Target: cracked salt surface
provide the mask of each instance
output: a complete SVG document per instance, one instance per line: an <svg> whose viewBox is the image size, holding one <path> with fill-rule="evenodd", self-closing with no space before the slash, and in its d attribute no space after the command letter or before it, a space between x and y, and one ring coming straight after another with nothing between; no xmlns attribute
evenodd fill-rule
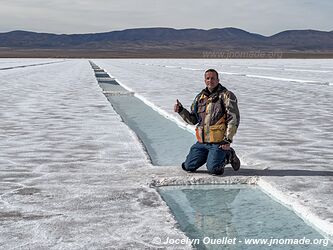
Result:
<svg viewBox="0 0 333 250"><path fill-rule="evenodd" d="M269 152L284 149L275 145L285 133L274 133L278 138L270 143L270 125L264 136L266 141L260 142L261 137L254 129L256 124L266 125L265 119L251 121L251 115L261 104L259 100L269 101L265 94L272 92L271 82L250 80L253 85L246 85L235 76L227 78L237 95L242 95L239 100L248 101L256 84L263 88L259 93L254 92L259 98L253 98L253 110L244 102L242 107L243 119L236 146L246 166L236 175L228 168L224 177L213 177L204 173L188 174L175 167L151 167L148 158L136 137L121 120L104 97L87 60L69 60L55 64L0 71L0 146L1 150L0 165L0 215L0 248L68 249L137 248L157 248L154 239L168 237L186 239L185 235L177 229L176 222L165 203L152 187L164 185L208 184L257 183L259 179L252 175L263 175L258 184L273 190L280 200L286 201L303 215L307 211L309 218L321 222L324 232L332 233L331 177L326 175L330 169L332 158L328 158L332 150L329 132L321 136L321 142L313 142L314 137L331 128L325 122L318 124L309 136L301 135L304 125L299 128L300 147L296 147L301 155L307 145L324 145L323 150L315 147L310 150L321 155L312 163L310 158L296 158L288 164L282 161L270 161ZM189 106L195 92L202 88L202 72L192 71L185 74L180 68L164 68L165 72L156 70L155 63L163 64L164 60L112 60L108 61L94 60L144 97L158 105L162 114L169 114L169 118L178 119L170 110L175 99L184 96L182 104ZM325 98L331 97L331 89L317 92L324 102L317 104L320 108L324 107L323 114L316 114L319 118L325 115L331 119L330 106L325 108ZM188 61L178 60L165 61L169 63L191 66ZM303 91L305 99L306 89L294 83L292 91ZM284 119L278 120L273 128L286 125ZM263 154L268 151L267 159L260 159L260 149ZM150 61L152 66L132 64ZM299 99L299 108L305 108L304 100ZM311 95L316 96L314 87L309 85ZM166 245L162 247L176 249L176 246ZM302 181L306 181L310 188L304 187ZM328 67L326 60L321 67ZM265 117L270 109L266 106ZM290 123L291 129L297 125ZM193 61L197 65L203 62ZM280 82L278 87L285 86ZM279 91L275 90L278 97Z"/></svg>

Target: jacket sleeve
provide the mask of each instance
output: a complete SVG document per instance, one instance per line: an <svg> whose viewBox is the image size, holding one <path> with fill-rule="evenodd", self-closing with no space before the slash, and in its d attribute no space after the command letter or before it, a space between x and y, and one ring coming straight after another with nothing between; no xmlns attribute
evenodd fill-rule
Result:
<svg viewBox="0 0 333 250"><path fill-rule="evenodd" d="M191 106L191 112L184 108L179 112L179 114L183 119L185 122L192 125L196 125L198 122L197 105L197 103L198 95L193 102Z"/></svg>
<svg viewBox="0 0 333 250"><path fill-rule="evenodd" d="M224 97L223 99L227 114L227 119L226 123L227 127L226 132L225 139L231 142L232 142L233 138L237 131L240 121L240 116L236 97L231 91L227 91L224 93Z"/></svg>

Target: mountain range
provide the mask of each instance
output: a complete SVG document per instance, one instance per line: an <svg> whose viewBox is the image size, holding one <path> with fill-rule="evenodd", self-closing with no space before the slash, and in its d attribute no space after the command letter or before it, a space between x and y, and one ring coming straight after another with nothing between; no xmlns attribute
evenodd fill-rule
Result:
<svg viewBox="0 0 333 250"><path fill-rule="evenodd" d="M62 34L40 33L25 31L13 31L4 33L0 33L0 56L34 54L42 56L48 54L61 57L66 54L70 57L88 56L105 57L195 57L212 52L247 52L251 51L270 52L280 52L292 54L324 54L329 55L333 54L333 31L328 32L324 31L310 30L290 30L281 32L271 36L265 36L235 28L226 28L205 30L199 29L148 28L140 28L100 33L84 34Z"/></svg>

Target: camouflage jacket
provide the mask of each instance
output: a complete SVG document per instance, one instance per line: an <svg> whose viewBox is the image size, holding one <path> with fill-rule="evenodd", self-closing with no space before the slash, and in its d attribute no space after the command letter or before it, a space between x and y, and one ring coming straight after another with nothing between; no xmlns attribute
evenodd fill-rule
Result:
<svg viewBox="0 0 333 250"><path fill-rule="evenodd" d="M191 113L183 107L179 113L180 115L188 124L197 125L196 130L196 136L199 143L221 143L226 141L231 143L234 135L236 134L240 119L236 96L220 84L219 84L216 90L212 93L209 92L207 88L203 89L196 97L191 107Z"/></svg>

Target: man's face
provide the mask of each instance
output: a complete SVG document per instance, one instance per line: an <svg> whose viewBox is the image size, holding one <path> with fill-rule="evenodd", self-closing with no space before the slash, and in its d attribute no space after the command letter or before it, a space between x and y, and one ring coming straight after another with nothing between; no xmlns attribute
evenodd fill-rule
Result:
<svg viewBox="0 0 333 250"><path fill-rule="evenodd" d="M212 91L219 83L219 79L218 79L216 74L214 73L216 72L208 72L206 73L205 74L205 83L209 91Z"/></svg>

